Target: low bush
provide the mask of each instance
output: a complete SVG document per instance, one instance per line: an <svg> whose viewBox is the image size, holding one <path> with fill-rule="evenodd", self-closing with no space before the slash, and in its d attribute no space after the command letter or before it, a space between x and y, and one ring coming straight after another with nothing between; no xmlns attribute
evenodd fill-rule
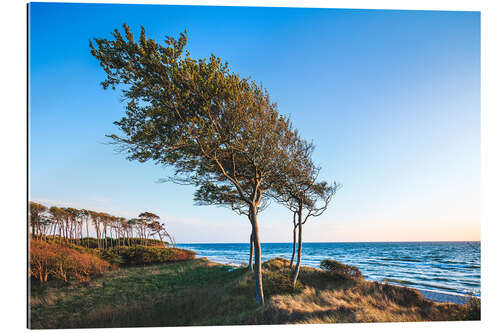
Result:
<svg viewBox="0 0 500 333"><path fill-rule="evenodd" d="M135 246L137 245L165 247L160 240L155 239L135 238L137 237L129 238L112 238L108 237L105 239L99 239L100 247L98 243L98 239L90 237L79 238L67 240L63 238L59 238L58 236L44 236L43 239L50 242L55 242L64 245L72 245L79 246L91 249L106 248L121 246Z"/></svg>
<svg viewBox="0 0 500 333"><path fill-rule="evenodd" d="M30 242L30 275L42 282L46 282L51 279L60 280L67 282L71 280L84 281L89 281L92 275L100 275L111 268L111 265L97 256L89 253L84 253L74 249L57 244L47 242L40 240L32 239Z"/></svg>
<svg viewBox="0 0 500 333"><path fill-rule="evenodd" d="M130 266L148 264L152 264L172 262L194 259L196 254L194 251L176 248L168 248L137 245L139 246L127 247L124 246L111 248L104 250L95 251L104 259L112 263L124 266Z"/></svg>
<svg viewBox="0 0 500 333"><path fill-rule="evenodd" d="M347 265L337 261L329 259L321 260L320 268L328 272L345 277L351 278L358 279L362 278L362 274L358 268L354 266Z"/></svg>
<svg viewBox="0 0 500 333"><path fill-rule="evenodd" d="M264 271L263 276L263 288L266 295L286 294L300 293L304 288L304 286L299 279L297 281L294 289L293 284L292 272L288 272Z"/></svg>
<svg viewBox="0 0 500 333"><path fill-rule="evenodd" d="M281 257L277 257L264 262L262 265L263 268L268 270L275 271L280 271L285 270L289 268L290 262L288 259Z"/></svg>
<svg viewBox="0 0 500 333"><path fill-rule="evenodd" d="M481 318L481 300L477 297L475 297L471 296L469 300L464 306L463 312L462 313L461 320L480 320Z"/></svg>

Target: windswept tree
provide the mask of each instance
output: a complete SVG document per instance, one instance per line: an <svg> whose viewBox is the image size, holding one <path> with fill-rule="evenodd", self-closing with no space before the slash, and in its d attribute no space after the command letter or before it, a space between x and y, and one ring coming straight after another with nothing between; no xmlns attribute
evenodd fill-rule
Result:
<svg viewBox="0 0 500 333"><path fill-rule="evenodd" d="M61 241L62 235L63 237L62 233L64 229L64 220L66 213L64 209L57 207L53 206L49 208L50 215L51 215L57 229L59 241ZM56 232L56 228L54 228L54 232Z"/></svg>
<svg viewBox="0 0 500 333"><path fill-rule="evenodd" d="M145 220L149 223L160 220L160 217L157 215L153 213L147 212L142 212L144 213L140 213L138 217Z"/></svg>
<svg viewBox="0 0 500 333"><path fill-rule="evenodd" d="M150 231L150 236L158 236L163 246L165 246L163 239L163 237L169 237L171 246L175 245L173 239L167 231L165 225L160 222L160 217L153 213L147 212L139 214L139 218L146 222L146 226Z"/></svg>
<svg viewBox="0 0 500 333"><path fill-rule="evenodd" d="M102 214L98 212L93 211L89 211L89 215L91 220L92 220L92 224L96 233L97 242L97 246L100 250L102 246L100 240L102 236L101 224Z"/></svg>
<svg viewBox="0 0 500 333"><path fill-rule="evenodd" d="M275 182L271 194L277 202L283 205L293 212L293 243L292 256L290 262L290 268L293 268L293 263L296 252L297 254L297 260L293 276L293 286L295 286L299 273L300 269L302 249L302 240L303 226L310 217L316 217L321 215L327 208L332 198L340 186L335 183L329 186L327 182L317 182L317 178L319 174L320 168L316 166L312 160L313 144L301 139L297 136L287 152L287 161L280 164L280 174L279 181ZM297 239L297 228L298 230L298 245L296 249Z"/></svg>
<svg viewBox="0 0 500 333"><path fill-rule="evenodd" d="M90 243L89 224L89 219L91 218L90 213L89 211L85 209L81 209L79 212L79 216L82 222L82 231L83 229L83 224L85 225L87 242L87 247L90 247ZM83 231L80 233L82 234L81 237L83 240Z"/></svg>
<svg viewBox="0 0 500 333"><path fill-rule="evenodd" d="M29 201L29 220L31 227L31 233L34 237L38 232L38 234L42 233L40 231L40 227L41 221L43 217L42 215L47 211L47 207L41 204Z"/></svg>
<svg viewBox="0 0 500 333"><path fill-rule="evenodd" d="M102 82L103 89L121 87L126 105L126 115L115 123L121 130L123 134L109 136L130 159L142 162L152 160L159 164L171 166L176 170L172 180L198 187L208 183L231 186L248 207L255 253L254 262L257 303L264 304L261 264L261 249L257 216L263 194L273 182L272 178L276 167L276 158L284 149L285 139L291 132L291 126L287 119L279 115L276 105L270 102L269 94L260 86L230 71L227 64L213 54L209 59L193 60L185 49L187 34L181 33L179 39L166 37L163 45L147 37L143 27L137 42L128 26L124 25L125 36L115 29L112 39L95 38L90 44L91 54L98 59L108 77ZM248 183L248 192L244 187Z"/></svg>
<svg viewBox="0 0 500 333"><path fill-rule="evenodd" d="M158 236L161 242L162 246L166 247L163 238L166 237L170 239L170 243L168 243L172 246L174 246L174 241L170 234L167 231L164 223L162 223L156 220L148 224L148 227L150 231L150 235L153 236Z"/></svg>
<svg viewBox="0 0 500 333"><path fill-rule="evenodd" d="M138 230L138 236L140 239L140 235L138 225L140 222L138 219L134 218L127 220L128 229L129 227L131 237L134 238L134 230ZM133 244L135 245L135 240L133 240Z"/></svg>
<svg viewBox="0 0 500 333"><path fill-rule="evenodd" d="M130 247L129 232L129 226L128 221L127 219L123 217L119 217L118 219L117 217L117 224L119 228L122 238L123 246L125 246L125 242L127 241L127 243Z"/></svg>
<svg viewBox="0 0 500 333"><path fill-rule="evenodd" d="M302 243L303 239L302 235L303 231L303 225L307 222L310 217L317 217L324 213L336 192L340 187L340 185L334 182L334 184L330 185L326 182L319 182L313 184L311 188L304 192L304 200L297 199L295 203L296 211L297 215L298 233L297 260L293 278L293 286L295 286L299 273L301 261L302 247Z"/></svg>
<svg viewBox="0 0 500 333"><path fill-rule="evenodd" d="M138 231L140 239L144 246L148 244L147 239L148 221L142 218L138 218L137 220L136 218L136 227Z"/></svg>
<svg viewBox="0 0 500 333"><path fill-rule="evenodd" d="M77 237L75 235L78 228L78 224L79 210L71 207L63 208L64 212L65 211L64 217L65 225L65 234L66 242L72 242L72 240Z"/></svg>

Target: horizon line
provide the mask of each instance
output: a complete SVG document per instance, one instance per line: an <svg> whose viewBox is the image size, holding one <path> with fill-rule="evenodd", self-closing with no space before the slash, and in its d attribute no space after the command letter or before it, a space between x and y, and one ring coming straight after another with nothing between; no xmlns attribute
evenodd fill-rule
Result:
<svg viewBox="0 0 500 333"><path fill-rule="evenodd" d="M481 242L481 240L441 240L437 241L431 240L426 240L422 241L314 241L302 242L302 244L311 243L456 243L477 242ZM177 245L182 244L247 244L250 242L246 241L247 242L176 242ZM261 242L261 244L288 244L288 243L292 244L294 242Z"/></svg>

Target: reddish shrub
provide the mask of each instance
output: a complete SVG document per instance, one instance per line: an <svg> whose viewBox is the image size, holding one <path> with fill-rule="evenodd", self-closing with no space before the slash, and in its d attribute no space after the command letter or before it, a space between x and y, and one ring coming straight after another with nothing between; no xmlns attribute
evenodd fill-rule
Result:
<svg viewBox="0 0 500 333"><path fill-rule="evenodd" d="M48 243L44 241L32 239L30 242L30 275L42 282L52 279L67 281L72 280L85 281L89 281L92 275L101 275L112 267L109 263L90 253L83 253L73 249L54 243Z"/></svg>

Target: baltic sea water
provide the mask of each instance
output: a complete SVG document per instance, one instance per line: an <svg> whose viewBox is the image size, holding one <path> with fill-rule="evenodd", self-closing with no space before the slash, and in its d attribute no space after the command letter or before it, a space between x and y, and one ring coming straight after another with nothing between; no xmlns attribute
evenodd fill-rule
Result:
<svg viewBox="0 0 500 333"><path fill-rule="evenodd" d="M333 259L359 268L367 280L385 282L409 287L458 295L463 295L469 293L480 297L480 242L361 242L355 243L351 242L341 243L303 243L302 264L306 266L319 267L321 260L326 259ZM203 244L178 244L179 247L190 249L197 252L198 257L204 257L217 262L236 265L248 263L249 243L225 243ZM292 243L262 243L262 261L277 257L291 258Z"/></svg>

